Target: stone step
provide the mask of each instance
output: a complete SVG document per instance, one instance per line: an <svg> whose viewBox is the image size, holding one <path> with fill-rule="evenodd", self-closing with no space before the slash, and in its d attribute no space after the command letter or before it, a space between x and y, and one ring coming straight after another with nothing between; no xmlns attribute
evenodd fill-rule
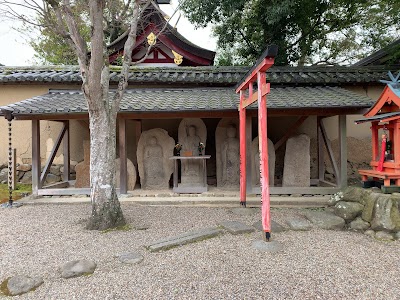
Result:
<svg viewBox="0 0 400 300"><path fill-rule="evenodd" d="M207 228L194 231L188 232L184 234L156 241L149 244L145 246L151 252L163 251L187 244L196 242L215 237L223 233L223 230L218 228Z"/></svg>

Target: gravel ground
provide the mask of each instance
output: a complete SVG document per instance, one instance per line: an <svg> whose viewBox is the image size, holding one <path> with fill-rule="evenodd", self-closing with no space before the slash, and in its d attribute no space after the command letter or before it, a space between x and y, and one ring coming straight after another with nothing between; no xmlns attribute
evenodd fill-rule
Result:
<svg viewBox="0 0 400 300"><path fill-rule="evenodd" d="M83 229L84 222L90 211L89 205L42 205L0 210L0 280L16 274L44 276L45 283L35 291L12 299L400 299L400 242L379 242L360 233L317 230L306 232L296 232L290 231L273 235L273 238L284 245L284 251L277 253L261 253L251 247L252 242L262 236L259 232L236 236L227 233L219 237L159 253L150 253L144 249L143 245L155 240L191 230L215 225L223 220L239 220L250 225L259 219L259 215L247 216L236 216L227 208L151 207L123 204L125 216L132 226L148 224L150 228L145 231L132 230L103 233ZM58 267L68 261L77 259L91 259L99 263L94 275L71 279L61 279L57 271ZM137 265L125 265L113 256L130 251L138 251L144 255L144 261ZM287 217L299 214L299 209L275 209L272 213L272 219L284 224Z"/></svg>

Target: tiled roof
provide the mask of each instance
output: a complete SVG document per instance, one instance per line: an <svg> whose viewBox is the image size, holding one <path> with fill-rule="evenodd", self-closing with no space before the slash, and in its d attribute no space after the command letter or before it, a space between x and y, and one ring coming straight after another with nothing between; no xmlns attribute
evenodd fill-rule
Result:
<svg viewBox="0 0 400 300"><path fill-rule="evenodd" d="M375 84L379 84L379 80L384 79L388 79L387 73L388 69L384 67L335 67L323 66L301 67L278 67L274 66L267 72L267 80L275 85L283 85L287 86L300 85L343 85L366 84L370 83ZM248 71L250 67L220 67L213 66L209 67L175 67L171 68L159 67L131 67L129 81L131 85L146 85L153 84L176 85L230 86L234 86ZM61 67L0 67L0 84L25 83L54 83L77 84L81 84L81 78L78 67L74 66L65 66ZM114 66L111 70L110 82L116 84L119 80L120 68ZM395 72L398 70L390 70Z"/></svg>
<svg viewBox="0 0 400 300"><path fill-rule="evenodd" d="M127 90L120 105L120 112L166 112L189 111L218 111L237 110L239 99L233 88L211 88L205 89L199 88L177 89L135 89ZM287 87L285 88L272 88L268 98L268 109L274 109L325 108L368 108L375 102L366 96L359 95L339 87ZM69 90L57 91L51 91L47 94L2 107L0 109L11 111L15 115L65 114L87 113L87 106L82 92ZM252 108L257 108L255 103Z"/></svg>

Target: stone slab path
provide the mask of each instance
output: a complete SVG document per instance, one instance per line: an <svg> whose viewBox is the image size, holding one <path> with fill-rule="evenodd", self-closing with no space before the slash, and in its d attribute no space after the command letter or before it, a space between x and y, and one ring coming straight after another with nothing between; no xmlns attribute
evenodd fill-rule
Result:
<svg viewBox="0 0 400 300"><path fill-rule="evenodd" d="M145 246L148 249L152 252L154 252L166 250L183 245L200 241L211 238L223 233L223 230L218 228L206 228L199 230L190 232L180 235L153 242Z"/></svg>
<svg viewBox="0 0 400 300"><path fill-rule="evenodd" d="M243 223L236 221L224 221L226 222L221 222L219 225L221 226L230 233L234 235L249 233L255 231L255 228L247 225Z"/></svg>

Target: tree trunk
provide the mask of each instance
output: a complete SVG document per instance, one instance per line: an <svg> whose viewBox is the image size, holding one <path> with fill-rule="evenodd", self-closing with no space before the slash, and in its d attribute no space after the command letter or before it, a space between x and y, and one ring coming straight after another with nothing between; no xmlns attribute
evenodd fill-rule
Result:
<svg viewBox="0 0 400 300"><path fill-rule="evenodd" d="M116 136L116 116L105 109L90 111L90 156L90 171L91 193L92 213L87 225L87 229L94 230L103 230L118 227L126 224L116 192L115 183Z"/></svg>

